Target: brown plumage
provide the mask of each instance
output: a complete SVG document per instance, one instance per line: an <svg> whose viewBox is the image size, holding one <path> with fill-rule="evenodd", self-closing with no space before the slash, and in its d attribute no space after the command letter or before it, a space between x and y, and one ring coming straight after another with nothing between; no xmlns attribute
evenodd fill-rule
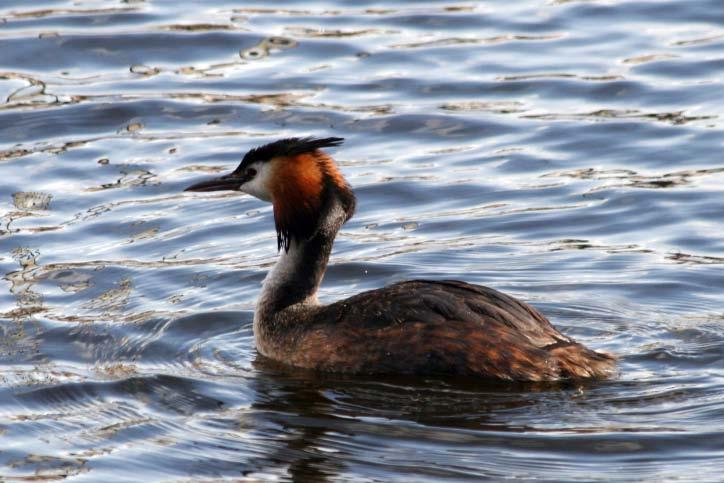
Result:
<svg viewBox="0 0 724 483"><path fill-rule="evenodd" d="M547 381L564 379L605 378L613 373L615 364L613 356L593 351L558 332L543 315L531 306L493 289L457 281L436 281L417 280L398 283L381 289L365 292L335 303L286 317L269 338L275 341L264 348L270 357L285 360L293 365L323 371L365 374L399 374L475 376L504 380L527 381Z"/></svg>
<svg viewBox="0 0 724 483"><path fill-rule="evenodd" d="M250 151L236 170L229 175L189 187L189 191L240 190L272 202L281 254L279 260L267 277L255 312L254 327L257 349L265 356L294 366L321 371L360 374L405 374L471 376L514 381L548 381L610 377L616 369L614 356L591 350L560 333L533 307L495 290L458 281L409 281L362 293L329 305L319 305L316 293L326 269L335 236L340 228L353 214L355 207L354 195L332 159L319 148L339 145L341 138L294 138L275 142Z"/></svg>

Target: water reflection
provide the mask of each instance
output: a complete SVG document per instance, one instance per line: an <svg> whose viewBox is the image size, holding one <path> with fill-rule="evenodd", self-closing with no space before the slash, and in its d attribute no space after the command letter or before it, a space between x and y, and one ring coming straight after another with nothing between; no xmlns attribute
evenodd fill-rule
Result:
<svg viewBox="0 0 724 483"><path fill-rule="evenodd" d="M604 109L593 112L581 114L540 114L524 116L533 119L540 119L559 120L578 118L607 119L628 119L635 118L648 119L677 125L700 121L707 121L717 119L717 115L688 116L682 111L675 112L653 113L644 113L634 110L626 110L620 111L616 110Z"/></svg>
<svg viewBox="0 0 724 483"><path fill-rule="evenodd" d="M325 440L328 434L337 433L339 429L336 424L337 417L331 416L329 400L324 397L324 388L317 386L313 378L306 384L275 370L272 364L263 361L254 365L260 371L250 384L256 395L249 415L242 420L240 429L260 433L266 438L268 427L277 428L284 436L276 441L272 440L268 448L260 455L249 460L248 467L243 474L252 478L266 474L285 474L295 481L334 481L344 469L337 449L325 449Z"/></svg>
<svg viewBox="0 0 724 483"><path fill-rule="evenodd" d="M9 272L4 275L3 279L10 282L9 292L15 297L17 305L15 309L5 313L3 317L7 317L18 323L23 323L29 320L34 314L45 311L42 294L32 289L36 279L35 275L38 270L37 258L39 257L39 250L25 247L21 247L13 250L12 255L13 259L20 265L20 269Z"/></svg>
<svg viewBox="0 0 724 483"><path fill-rule="evenodd" d="M259 44L239 52L242 59L257 59L265 57L278 50L283 50L296 47L298 45L296 41L290 38L282 37L272 37L262 40Z"/></svg>
<svg viewBox="0 0 724 483"><path fill-rule="evenodd" d="M544 410L550 399L563 400L589 390L586 385L546 384L501 385L493 383L481 385L479 381L399 378L387 377L373 381L335 375L322 377L289 369L263 358L257 358L254 364L257 373L250 385L255 391L255 399L241 425L242 431L257 431L261 428L272 428L283 433L284 438L274 438L273 449L267 449L264 454L251 460L249 476L285 471L294 480L311 479L324 481L337 479L348 474L350 464L372 467L381 456L390 471L413 474L420 478L453 477L462 475L452 468L445 469L424 463L412 469L404 459L405 447L417 444L432 444L436 441L446 441L454 445L477 444L481 441L476 431L486 431L499 434L519 434L543 429L512 424L498 417L501 413L522 414ZM373 449L376 440L382 447Z"/></svg>

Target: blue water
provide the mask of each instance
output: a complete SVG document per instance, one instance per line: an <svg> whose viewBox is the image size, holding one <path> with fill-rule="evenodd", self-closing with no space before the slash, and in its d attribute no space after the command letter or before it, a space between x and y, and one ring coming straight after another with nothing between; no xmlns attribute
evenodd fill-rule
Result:
<svg viewBox="0 0 724 483"><path fill-rule="evenodd" d="M322 481L442 481L474 478L600 481L715 481L724 473L724 4L718 0L409 2L39 1L0 1L0 361L0 479L4 481L207 481L215 479ZM506 291L538 307L559 329L592 347L618 354L620 375L612 381L558 387L316 376L270 365L255 352L250 321L262 279L277 256L271 206L239 193L183 194L184 186L234 167L248 149L284 136L343 136L347 142L333 152L358 196L358 212L339 235L321 295L326 302L407 278L457 278Z"/></svg>

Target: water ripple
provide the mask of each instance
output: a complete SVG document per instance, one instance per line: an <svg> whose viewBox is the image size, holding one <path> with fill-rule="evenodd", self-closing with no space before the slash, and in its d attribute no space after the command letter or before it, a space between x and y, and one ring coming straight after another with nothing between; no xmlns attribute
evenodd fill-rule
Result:
<svg viewBox="0 0 724 483"><path fill-rule="evenodd" d="M445 479L535 479L547 481L718 480L724 463L724 377L723 234L721 227L723 195L722 12L720 1L681 2L552 0L547 2L432 2L274 5L126 0L112 5L61 0L39 4L9 0L0 7L0 265L0 440L0 479L45 481L70 478L98 481L243 479L256 480L439 481ZM341 135L347 142L334 153L359 198L358 213L341 231L320 296L325 302L406 278L458 278L499 288L534 304L567 334L620 357L618 378L604 383L551 385L480 384L473 381L396 378L373 380L294 371L256 356L250 322L259 287L276 254L271 207L233 192L187 197L181 190L196 178L233 169L248 148L285 136Z"/></svg>

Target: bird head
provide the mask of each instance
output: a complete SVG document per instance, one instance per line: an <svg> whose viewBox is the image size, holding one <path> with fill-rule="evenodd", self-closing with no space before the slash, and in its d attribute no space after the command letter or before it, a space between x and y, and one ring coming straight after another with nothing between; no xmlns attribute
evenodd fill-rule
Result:
<svg viewBox="0 0 724 483"><path fill-rule="evenodd" d="M337 146L344 142L342 138L331 137L321 139L308 137L283 139L252 149L246 153L238 167L231 173L190 186L184 190L201 192L227 190L244 192L265 201L272 202L279 247L288 251L292 240L302 241L310 238L318 229L321 220L332 205L331 201L338 200L345 213L345 222L353 215L355 204L354 194L331 157L320 149Z"/></svg>

